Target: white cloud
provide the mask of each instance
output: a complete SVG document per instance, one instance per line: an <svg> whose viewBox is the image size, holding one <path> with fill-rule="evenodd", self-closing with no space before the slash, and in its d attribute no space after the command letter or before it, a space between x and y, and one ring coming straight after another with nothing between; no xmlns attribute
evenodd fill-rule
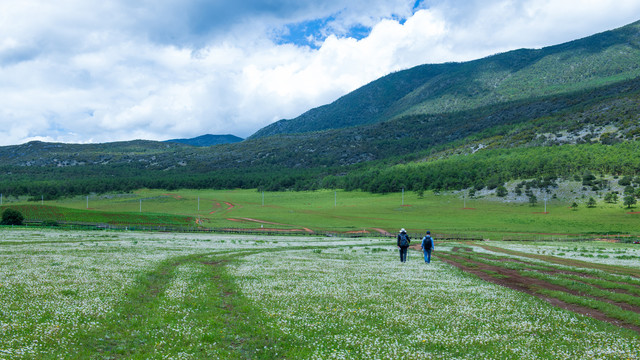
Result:
<svg viewBox="0 0 640 360"><path fill-rule="evenodd" d="M159 140L213 133L230 133L246 137L274 120L294 117L311 108L333 101L338 97L390 72L425 63L468 60L520 47L537 47L559 43L626 24L640 18L640 5L637 1L473 0L460 4L451 0L436 0L423 4L417 12L413 10L414 1L305 1L283 0L272 2L271 9L258 0L198 7L199 1L145 2L65 0L58 1L25 0L0 4L0 145L15 144L35 139L70 142L101 142L142 138ZM280 44L270 36L289 23L317 19L329 18L322 30L329 33L317 49L295 44ZM345 37L355 24L371 26L370 34L361 40Z"/></svg>

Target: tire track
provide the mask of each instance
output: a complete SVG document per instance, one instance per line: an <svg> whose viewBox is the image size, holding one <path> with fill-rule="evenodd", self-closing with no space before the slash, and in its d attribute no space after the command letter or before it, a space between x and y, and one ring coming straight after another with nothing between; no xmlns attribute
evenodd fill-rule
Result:
<svg viewBox="0 0 640 360"><path fill-rule="evenodd" d="M474 253L471 248L454 247L451 253L439 253L438 257L443 261L464 271L473 274L486 281L506 287L535 296L553 305L573 312L578 313L625 328L633 330L640 333L640 325L623 318L614 317L602 311L593 308L564 301L556 297L547 295L554 292L558 292L605 302L618 307L622 310L640 315L640 307L599 297L588 295L561 285L551 283L544 280L523 275L520 271L469 259L470 253L479 256L481 254ZM580 276L580 273L573 273Z"/></svg>

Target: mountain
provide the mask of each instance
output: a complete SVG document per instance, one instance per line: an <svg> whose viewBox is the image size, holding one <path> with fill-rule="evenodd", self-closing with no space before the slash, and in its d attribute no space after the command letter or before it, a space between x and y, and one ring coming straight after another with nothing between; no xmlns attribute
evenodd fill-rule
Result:
<svg viewBox="0 0 640 360"><path fill-rule="evenodd" d="M206 134L198 137L187 139L177 139L167 140L164 142L179 143L201 147L206 147L214 145L227 144L236 143L245 140L234 135L226 134L228 135L216 135Z"/></svg>
<svg viewBox="0 0 640 360"><path fill-rule="evenodd" d="M422 189L492 188L514 179L545 179L545 185L560 177L580 178L587 173L634 176L640 172L640 21L621 28L564 44L536 50L517 50L469 62L425 65L387 75L329 104L309 111L295 119L280 121L268 126L241 142L200 147L172 142L139 141L83 145L33 142L17 146L0 147L0 193L51 197L92 192L127 191L138 188L258 188L269 190L332 188L358 189L377 192Z"/></svg>
<svg viewBox="0 0 640 360"><path fill-rule="evenodd" d="M640 76L640 21L624 27L563 44L536 50L522 49L496 55L470 62L424 65L390 74L366 85L340 98L333 103L310 110L294 119L278 121L256 132L250 139L280 134L308 132L344 128L388 121L404 115L430 115L457 112L536 97L568 93L592 88L634 78Z"/></svg>

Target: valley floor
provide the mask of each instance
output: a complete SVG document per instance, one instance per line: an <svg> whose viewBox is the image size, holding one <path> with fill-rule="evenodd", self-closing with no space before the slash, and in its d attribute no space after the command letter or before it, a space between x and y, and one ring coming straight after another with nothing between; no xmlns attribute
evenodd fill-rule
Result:
<svg viewBox="0 0 640 360"><path fill-rule="evenodd" d="M631 244L581 244L572 254L567 244L522 244L516 250L513 243L459 243L437 242L432 264L425 264L420 252L410 251L408 263L400 263L395 245L385 239L360 239L235 236L196 234L14 230L2 229L0 247L0 359L40 358L226 359L241 358L361 359L484 358L560 359L589 358L640 358L638 303L640 288L638 250ZM466 271L505 279L516 271L557 285L555 291L544 293L548 300L490 282ZM611 318L625 317L616 325L557 307L549 299L589 306ZM631 265L599 264L596 258L589 267L572 257L589 252L630 257ZM592 291L569 289L577 275Z"/></svg>

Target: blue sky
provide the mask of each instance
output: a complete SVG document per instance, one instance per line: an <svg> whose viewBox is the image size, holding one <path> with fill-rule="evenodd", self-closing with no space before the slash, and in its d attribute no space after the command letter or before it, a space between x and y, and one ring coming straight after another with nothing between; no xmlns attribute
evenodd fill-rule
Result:
<svg viewBox="0 0 640 360"><path fill-rule="evenodd" d="M218 0L23 0L0 2L0 145L18 144L33 140L82 143L143 139L160 140L191 137L209 133L248 136L264 126L283 118L292 118L311 108L325 104L381 76L420 64L470 60L518 48L553 45L621 26L640 19L640 3L636 0L431 0L415 1L393 0L267 0L222 1Z"/></svg>

